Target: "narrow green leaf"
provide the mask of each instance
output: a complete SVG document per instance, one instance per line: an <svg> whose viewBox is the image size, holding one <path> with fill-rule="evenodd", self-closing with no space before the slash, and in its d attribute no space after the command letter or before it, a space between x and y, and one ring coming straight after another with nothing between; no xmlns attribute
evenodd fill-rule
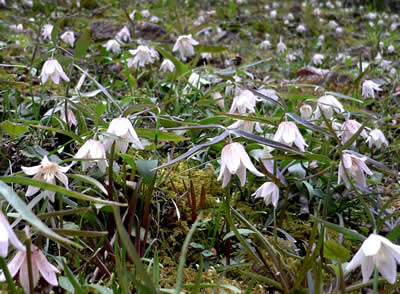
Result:
<svg viewBox="0 0 400 294"><path fill-rule="evenodd" d="M225 51L229 48L223 46L219 46L203 45L200 45L196 46L196 51L202 53L206 52L207 53L220 53Z"/></svg>
<svg viewBox="0 0 400 294"><path fill-rule="evenodd" d="M170 141L175 142L179 142L187 140L189 140L189 138L188 138L171 133L161 131L157 131L154 129L135 129L138 135L146 138L154 140L155 138L156 133L158 141L162 142L166 142Z"/></svg>
<svg viewBox="0 0 400 294"><path fill-rule="evenodd" d="M240 235L246 235L252 234L256 233L252 230L246 229L240 229L236 230L238 231ZM225 235L223 239L223 241L224 241L229 238L235 236L235 233L232 231L231 231Z"/></svg>
<svg viewBox="0 0 400 294"><path fill-rule="evenodd" d="M84 142L82 138L78 136L74 133L73 132L61 129L50 127L38 125L31 125L29 126L50 131L62 134L68 136L73 139L81 143L85 143Z"/></svg>
<svg viewBox="0 0 400 294"><path fill-rule="evenodd" d="M308 121L301 118L301 117L294 113L287 113L286 115L293 119L293 120L299 124L303 125L303 126L312 130L320 133L325 135L329 137L333 137L333 135L329 132L322 128Z"/></svg>
<svg viewBox="0 0 400 294"><path fill-rule="evenodd" d="M75 179L89 183L95 186L96 187L106 195L108 193L104 186L97 180L96 179L86 175L76 174L68 174L68 177L74 179Z"/></svg>
<svg viewBox="0 0 400 294"><path fill-rule="evenodd" d="M29 223L44 235L47 237L56 241L62 242L76 247L82 250L82 247L78 244L57 234L53 231L38 218L27 206L15 192L7 185L2 181L0 181L0 193L17 212L21 215L23 219Z"/></svg>
<svg viewBox="0 0 400 294"><path fill-rule="evenodd" d="M113 294L113 291L110 289L100 285L94 284L87 284L89 285L85 285L84 284L85 288L90 288L94 289L100 293L101 294ZM89 294L89 291L88 292Z"/></svg>
<svg viewBox="0 0 400 294"><path fill-rule="evenodd" d="M77 41L75 45L75 56L73 56L77 59L83 56L86 52L90 45L91 40L90 35L90 33L87 29Z"/></svg>
<svg viewBox="0 0 400 294"><path fill-rule="evenodd" d="M85 294L86 292L82 286L79 282L75 277L72 272L69 268L65 263L63 260L63 265L64 271L66 274L68 279L77 293L80 294Z"/></svg>
<svg viewBox="0 0 400 294"><path fill-rule="evenodd" d="M144 183L147 184L152 184L154 176L155 176L156 172L154 169L157 167L158 161L159 160L136 160L135 163L138 170L140 174L143 178Z"/></svg>

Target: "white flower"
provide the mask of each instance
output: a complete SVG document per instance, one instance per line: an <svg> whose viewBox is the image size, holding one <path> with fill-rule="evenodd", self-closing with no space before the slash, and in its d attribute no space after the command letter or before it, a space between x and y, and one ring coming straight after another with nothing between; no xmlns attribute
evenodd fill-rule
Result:
<svg viewBox="0 0 400 294"><path fill-rule="evenodd" d="M299 24L296 29L297 32L302 33L306 31L306 27L302 24Z"/></svg>
<svg viewBox="0 0 400 294"><path fill-rule="evenodd" d="M330 20L328 23L328 27L331 29L335 29L339 26L338 25L334 20Z"/></svg>
<svg viewBox="0 0 400 294"><path fill-rule="evenodd" d="M257 102L257 98L251 91L247 90L241 90L238 96L234 96L232 104L230 111L232 113L236 111L241 114L246 113L247 110L252 113L255 112L255 107Z"/></svg>
<svg viewBox="0 0 400 294"><path fill-rule="evenodd" d="M209 81L206 80L202 78L199 77L201 76L194 72L193 71L188 80L188 81L191 86L197 89L201 89L199 88L203 85L209 84Z"/></svg>
<svg viewBox="0 0 400 294"><path fill-rule="evenodd" d="M267 205L271 204L276 208L277 208L279 197L279 188L275 183L271 182L266 182L256 190L256 192L252 194L252 196L256 196L256 198L264 198L265 204Z"/></svg>
<svg viewBox="0 0 400 294"><path fill-rule="evenodd" d="M372 20L376 19L377 15L376 13L372 12L371 12L367 14L366 17L367 18L371 20Z"/></svg>
<svg viewBox="0 0 400 294"><path fill-rule="evenodd" d="M381 40L378 44L379 47L382 51L384 48L384 44Z"/></svg>
<svg viewBox="0 0 400 294"><path fill-rule="evenodd" d="M290 53L286 55L285 59L288 61L295 61L297 58L298 57L294 54Z"/></svg>
<svg viewBox="0 0 400 294"><path fill-rule="evenodd" d="M315 112L314 117L314 119L319 119L321 116L321 110L327 119L331 119L333 116L333 112L340 113L344 111L342 104L333 96L331 95L327 95L320 97L318 100L318 105Z"/></svg>
<svg viewBox="0 0 400 294"><path fill-rule="evenodd" d="M39 248L32 244L31 247L31 260L32 264L33 286L35 288L39 282L40 274L49 284L53 286L57 286L58 282L56 274L60 272L56 267L49 263L45 256ZM19 250L14 257L8 264L7 266L10 273L11 277L15 277L19 270L19 280L21 285L25 292L25 293L29 293L28 261L27 257L26 250ZM0 278L0 282L6 281L4 273L1 273Z"/></svg>
<svg viewBox="0 0 400 294"><path fill-rule="evenodd" d="M129 14L129 18L132 20L135 20L135 17L137 12L138 11L134 10Z"/></svg>
<svg viewBox="0 0 400 294"><path fill-rule="evenodd" d="M308 146L305 142L305 141L302 135L294 122L281 122L278 127L278 129L275 134L273 140L276 141L283 143L292 147L293 143L302 151L304 151L304 146Z"/></svg>
<svg viewBox="0 0 400 294"><path fill-rule="evenodd" d="M343 179L347 188L350 189L351 187L351 183L349 177L354 178L357 183L358 184L363 187L367 187L364 173L368 175L374 174L370 170L365 163L367 157L358 157L354 155L346 153L343 153L341 161L339 165L338 178L338 185L341 181Z"/></svg>
<svg viewBox="0 0 400 294"><path fill-rule="evenodd" d="M47 155L41 161L40 165L31 167L21 167L24 173L28 175L34 175L33 179L43 181L55 185L56 183L56 178L63 183L66 188L68 188L68 178L65 174L69 170L71 166L62 167L55 163L48 160ZM39 187L29 186L25 195L27 197L31 196L38 192L40 189ZM55 192L51 191L47 191L47 195L52 202L54 202L54 198Z"/></svg>
<svg viewBox="0 0 400 294"><path fill-rule="evenodd" d="M221 163L220 172L217 180L219 181L223 178L222 188L226 187L229 182L231 178L231 175L236 174L238 175L241 185L244 186L246 181L246 168L255 175L260 177L265 176L258 171L252 163L249 157L244 148L240 143L235 142L226 145L222 150L221 155Z"/></svg>
<svg viewBox="0 0 400 294"><path fill-rule="evenodd" d="M313 10L313 14L316 16L320 16L321 12L322 11L318 8L316 8Z"/></svg>
<svg viewBox="0 0 400 294"><path fill-rule="evenodd" d="M82 161L82 169L85 171L90 167L97 163L99 169L100 169L104 174L108 165L106 158L106 154L104 145L100 142L96 140L90 139L85 142L85 143L78 151L75 156L75 158L86 159L95 159L92 161Z"/></svg>
<svg viewBox="0 0 400 294"><path fill-rule="evenodd" d="M376 148L381 148L382 146L383 145L388 146L389 143L388 142L385 136L382 131L378 129L373 129L369 134L369 138L368 136L367 141L369 144L369 148L371 148L374 146L378 147Z"/></svg>
<svg viewBox="0 0 400 294"><path fill-rule="evenodd" d="M335 31L336 33L336 34L340 35L344 33L344 29L341 27L337 27Z"/></svg>
<svg viewBox="0 0 400 294"><path fill-rule="evenodd" d="M191 34L187 35L185 35L179 36L173 47L173 52L179 51L182 60L186 61L186 57L189 57L195 55L194 48L193 46L199 45L199 42L193 39Z"/></svg>
<svg viewBox="0 0 400 294"><path fill-rule="evenodd" d="M116 118L111 121L107 130L107 133L111 134L120 138L121 139L106 138L104 144L106 150L110 149L114 141L115 140L118 147L121 153L126 153L129 143L132 143L136 149L144 149L144 148L139 139L129 119L125 118Z"/></svg>
<svg viewBox="0 0 400 294"><path fill-rule="evenodd" d="M260 44L260 48L265 49L269 49L267 48L271 47L271 42L269 40L265 40Z"/></svg>
<svg viewBox="0 0 400 294"><path fill-rule="evenodd" d="M45 24L42 29L42 35L41 33L43 40L51 40L51 36L53 28L53 25L51 24Z"/></svg>
<svg viewBox="0 0 400 294"><path fill-rule="evenodd" d="M153 16L150 18L150 22L154 23L158 23L160 20L157 16Z"/></svg>
<svg viewBox="0 0 400 294"><path fill-rule="evenodd" d="M237 120L236 122L229 126L227 127L230 129L236 129L244 131L249 133L253 133L254 129L258 132L260 133L263 131L259 122L250 121L244 120Z"/></svg>
<svg viewBox="0 0 400 294"><path fill-rule="evenodd" d="M388 60L382 60L380 63L380 68L381 66L383 70L386 71L390 69L391 67L392 61Z"/></svg>
<svg viewBox="0 0 400 294"><path fill-rule="evenodd" d="M121 50L120 45L118 41L114 39L110 39L112 40L108 40L106 44L103 45L103 47L105 47L108 52L119 53Z"/></svg>
<svg viewBox="0 0 400 294"><path fill-rule="evenodd" d="M270 13L270 17L272 18L276 18L277 14L277 11L276 10L272 10Z"/></svg>
<svg viewBox="0 0 400 294"><path fill-rule="evenodd" d="M174 72L175 68L175 67L174 63L170 60L168 59L164 59L162 63L161 62L160 70L164 72L168 71L173 72Z"/></svg>
<svg viewBox="0 0 400 294"><path fill-rule="evenodd" d="M212 59L212 54L207 52L203 52L205 53L201 53L200 56L201 58L208 61Z"/></svg>
<svg viewBox="0 0 400 294"><path fill-rule="evenodd" d="M50 77L55 84L59 84L60 80L60 77L67 82L69 82L70 81L68 77L67 77L60 64L56 59L49 59L44 63L40 77L41 75L42 84L45 84L49 77Z"/></svg>
<svg viewBox="0 0 400 294"><path fill-rule="evenodd" d="M282 38L280 38L280 40L278 44L277 45L277 51L278 53L282 53L287 49L286 45L282 42Z"/></svg>
<svg viewBox="0 0 400 294"><path fill-rule="evenodd" d="M5 6L6 6L6 1L4 0L0 0L0 5Z"/></svg>
<svg viewBox="0 0 400 294"><path fill-rule="evenodd" d="M66 124L67 122L67 117L68 119L68 125L70 129L73 125L76 126L78 125L77 119L73 111L69 108L67 108L67 116L65 112L65 107L62 107L61 109L61 113L60 117Z"/></svg>
<svg viewBox="0 0 400 294"><path fill-rule="evenodd" d="M396 281L397 264L400 264L400 246L394 244L389 240L384 237L373 233L365 240L358 251L347 265L345 271L348 272L356 268L361 264L361 269L364 283L369 280L374 270L375 266L381 274L389 283L394 284Z"/></svg>
<svg viewBox="0 0 400 294"><path fill-rule="evenodd" d="M117 33L116 38L118 40L126 43L132 41L132 39L129 30L127 26L125 26Z"/></svg>
<svg viewBox="0 0 400 294"><path fill-rule="evenodd" d="M341 131L339 134L342 140L343 145L344 144L356 133L357 133L361 125L360 123L354 120L347 120L342 124ZM368 136L365 130L366 129L363 129L360 134L363 138L367 138Z"/></svg>
<svg viewBox="0 0 400 294"><path fill-rule="evenodd" d="M12 30L18 33L19 33L23 32L24 28L23 30L23 25L21 24L17 24L19 25L11 25L10 28Z"/></svg>
<svg viewBox="0 0 400 294"><path fill-rule="evenodd" d="M0 256L2 257L6 257L8 253L8 249L9 241L16 248L20 250L25 250L25 248L21 242L19 240L8 222L6 218L0 210Z"/></svg>
<svg viewBox="0 0 400 294"><path fill-rule="evenodd" d="M212 97L216 104L222 109L224 109L225 104L224 101L223 96L218 92L216 92L212 94Z"/></svg>
<svg viewBox="0 0 400 294"><path fill-rule="evenodd" d="M310 118L312 114L313 110L311 106L307 104L303 104L300 108L301 119L302 117L305 120L311 119Z"/></svg>
<svg viewBox="0 0 400 294"><path fill-rule="evenodd" d="M316 65L321 65L325 57L323 54L316 53L318 54L314 54L312 58L312 63Z"/></svg>
<svg viewBox="0 0 400 294"><path fill-rule="evenodd" d="M382 56L380 52L378 52L375 58L375 61L378 62L382 61Z"/></svg>
<svg viewBox="0 0 400 294"><path fill-rule="evenodd" d="M129 53L136 57L133 58L135 59L128 59L128 67L132 67L132 64L136 69L139 67L143 67L147 64L151 64L152 63L159 58L159 55L157 51L153 48L149 48L148 46L140 45L137 49L133 50L129 50Z"/></svg>
<svg viewBox="0 0 400 294"><path fill-rule="evenodd" d="M151 14L149 10L142 10L141 13L142 17L147 18L148 18L152 15Z"/></svg>
<svg viewBox="0 0 400 294"><path fill-rule="evenodd" d="M371 80L365 80L362 85L362 95L365 99L366 98L370 97L375 98L375 91L382 91L382 89L378 86L380 85L376 83Z"/></svg>
<svg viewBox="0 0 400 294"><path fill-rule="evenodd" d="M61 36L61 39L66 43L70 45L72 48L74 45L75 39L74 32L72 31L68 31L64 32Z"/></svg>

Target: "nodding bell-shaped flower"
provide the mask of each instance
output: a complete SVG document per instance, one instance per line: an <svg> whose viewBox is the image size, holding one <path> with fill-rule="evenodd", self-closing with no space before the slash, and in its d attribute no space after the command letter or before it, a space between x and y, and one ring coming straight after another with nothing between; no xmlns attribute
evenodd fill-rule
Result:
<svg viewBox="0 0 400 294"><path fill-rule="evenodd" d="M43 40L51 40L51 36L53 28L53 25L51 24L45 24L42 29L42 33L41 33Z"/></svg>
<svg viewBox="0 0 400 294"><path fill-rule="evenodd" d="M322 54L316 53L318 54L314 54L312 58L312 63L315 65L321 65L322 63L325 58L326 57Z"/></svg>
<svg viewBox="0 0 400 294"><path fill-rule="evenodd" d="M287 48L287 47L283 42L281 36L279 42L277 45L277 52L279 53L283 53Z"/></svg>
<svg viewBox="0 0 400 294"><path fill-rule="evenodd" d="M127 26L124 26L116 35L116 39L122 42L128 43L128 42L132 41L132 39L129 30Z"/></svg>
<svg viewBox="0 0 400 294"><path fill-rule="evenodd" d="M352 154L343 153L341 161L339 165L338 178L338 185L341 181L343 179L347 188L350 189L351 187L351 179L349 178L354 178L358 185L363 187L367 187L366 181L365 174L370 175L374 174L372 172L365 163L367 157L359 157Z"/></svg>
<svg viewBox="0 0 400 294"><path fill-rule="evenodd" d="M173 52L179 51L181 59L185 61L187 57L189 57L195 55L194 47L193 46L199 45L199 42L193 39L191 34L187 35L185 35L179 36L173 47Z"/></svg>
<svg viewBox="0 0 400 294"><path fill-rule="evenodd" d="M361 265L361 269L364 283L369 280L376 266L381 275L391 284L396 283L397 264L400 264L400 246L392 243L391 241L384 237L376 234L371 234L363 243L360 248L348 264L345 269L346 272L351 271Z"/></svg>
<svg viewBox="0 0 400 294"><path fill-rule="evenodd" d="M241 185L244 186L246 182L246 168L255 175L261 177L265 175L258 171L252 163L244 147L240 143L234 142L229 144L228 144L222 149L221 156L221 163L220 172L217 180L220 181L223 177L222 188L226 187L229 182L231 178L231 175L236 174L238 175Z"/></svg>
<svg viewBox="0 0 400 294"><path fill-rule="evenodd" d="M236 111L241 114L246 113L247 110L251 113L255 112L255 107L258 99L257 98L251 91L247 90L241 90L239 94L233 98L233 102L230 111L232 113Z"/></svg>
<svg viewBox="0 0 400 294"><path fill-rule="evenodd" d="M73 125L76 126L78 125L78 122L76 117L74 113L68 106L67 111L66 113L64 107L61 108L61 112L60 119L69 124L67 125L71 128ZM67 119L68 117L68 121Z"/></svg>
<svg viewBox="0 0 400 294"><path fill-rule="evenodd" d="M357 133L359 129L362 125L358 122L354 120L346 120L342 125L341 130L339 133L340 138L341 136L342 142L344 145L353 135ZM367 132L365 130L362 130L360 134L363 138L367 138L368 136Z"/></svg>
<svg viewBox="0 0 400 294"><path fill-rule="evenodd" d="M277 208L279 197L279 188L275 183L271 182L266 182L256 190L257 191L251 195L253 196L257 196L254 198L264 198L265 204L267 205L271 204L276 208Z"/></svg>
<svg viewBox="0 0 400 294"><path fill-rule="evenodd" d="M164 59L162 63L161 62L160 70L163 72L169 71L170 72L174 72L175 68L175 66L173 62L172 61L168 59Z"/></svg>
<svg viewBox="0 0 400 294"><path fill-rule="evenodd" d="M51 78L51 79L55 84L59 84L60 80L60 77L67 82L71 81L69 79L63 70L59 62L55 59L49 59L44 63L41 74L41 78L42 84L45 84L48 79Z"/></svg>
<svg viewBox="0 0 400 294"><path fill-rule="evenodd" d="M103 45L103 47L105 47L108 52L118 53L122 50L121 49L120 45L118 41L114 39L110 39L112 40L108 40L106 44Z"/></svg>
<svg viewBox="0 0 400 294"><path fill-rule="evenodd" d="M263 131L259 122L250 121L242 120L236 120L233 124L228 127L228 129L235 129L242 130L249 133L253 133L254 131L254 130L259 133L260 133Z"/></svg>
<svg viewBox="0 0 400 294"><path fill-rule="evenodd" d="M28 175L34 175L33 179L43 181L52 184L56 185L56 178L63 183L66 188L68 188L68 179L65 173L67 173L71 166L62 167L55 163L48 160L47 155L41 161L40 165L31 167L21 167L24 173ZM37 193L40 189L39 187L29 186L25 196L29 197ZM54 198L55 192L51 191L47 191L47 196L49 197L50 201L54 202Z"/></svg>
<svg viewBox="0 0 400 294"><path fill-rule="evenodd" d="M307 104L303 104L300 108L300 110L301 118L305 120L309 120L311 117L313 110L311 106Z"/></svg>
<svg viewBox="0 0 400 294"><path fill-rule="evenodd" d="M72 31L68 31L64 32L61 36L61 39L66 43L70 45L72 48L74 45L75 39L74 32Z"/></svg>
<svg viewBox="0 0 400 294"><path fill-rule="evenodd" d="M331 119L333 116L334 112L339 113L343 112L344 110L342 105L334 96L330 95L326 95L321 97L318 99L318 105L314 114L314 119L318 119L321 118L321 113L322 111L326 119Z"/></svg>
<svg viewBox="0 0 400 294"><path fill-rule="evenodd" d="M389 143L388 142L385 136L382 131L378 129L373 129L369 134L367 141L369 145L369 148L371 148L374 146L379 149L380 147L381 149L382 145L388 146Z"/></svg>
<svg viewBox="0 0 400 294"><path fill-rule="evenodd" d="M206 85L210 83L210 82L200 77L200 75L194 72L192 72L192 73L189 77L188 82L191 86L197 89L200 89L202 85ZM188 84L187 86L189 87L185 87L186 89L191 87Z"/></svg>
<svg viewBox="0 0 400 294"><path fill-rule="evenodd" d="M0 210L0 256L2 257L6 257L8 253L8 248L9 242L16 248L19 250L25 250L25 248L21 242L19 240L8 222L6 218Z"/></svg>
<svg viewBox="0 0 400 294"><path fill-rule="evenodd" d="M78 151L75 156L75 158L86 159L95 159L92 161L82 161L82 168L84 171L97 163L100 170L105 173L108 163L106 159L106 154L104 145L100 142L96 140L90 139L85 142L85 143Z"/></svg>
<svg viewBox="0 0 400 294"><path fill-rule="evenodd" d="M308 146L305 141L297 126L294 122L281 122L278 127L278 129L274 136L273 140L276 141L283 143L292 147L293 143L302 151L304 151L304 146Z"/></svg>
<svg viewBox="0 0 400 294"><path fill-rule="evenodd" d="M365 80L362 85L362 95L365 99L366 98L370 97L375 98L375 91L382 91L382 90L379 85L371 80Z"/></svg>
<svg viewBox="0 0 400 294"><path fill-rule="evenodd" d="M123 118L116 118L111 121L107 130L107 133L111 134L111 135L119 137L120 139L109 138L109 137L105 139L104 145L106 150L110 149L114 141L115 141L121 153L126 153L129 143L132 143L135 148L143 150L144 148L139 139L129 119L121 117Z"/></svg>
<svg viewBox="0 0 400 294"><path fill-rule="evenodd" d="M37 285L40 277L39 273L49 284L53 286L57 286L58 284L56 273L61 272L47 260L45 256L39 248L32 244L31 247L31 260L32 264L33 284L34 289ZM19 280L21 285L25 292L25 293L29 293L28 259L25 248L24 250L19 250L14 257L8 264L7 266L11 276L15 277L19 270ZM4 273L1 273L0 278L0 282L6 281Z"/></svg>
<svg viewBox="0 0 400 294"><path fill-rule="evenodd" d="M151 64L152 63L159 58L159 55L157 51L153 48L149 48L148 46L140 45L137 49L133 50L129 50L129 53L134 56L134 59L128 59L128 67L132 67L133 65L136 69L139 67L143 67L147 64Z"/></svg>

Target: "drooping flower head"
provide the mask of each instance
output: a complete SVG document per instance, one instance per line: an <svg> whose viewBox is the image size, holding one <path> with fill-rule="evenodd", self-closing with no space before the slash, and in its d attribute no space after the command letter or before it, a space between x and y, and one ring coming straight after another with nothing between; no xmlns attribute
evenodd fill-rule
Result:
<svg viewBox="0 0 400 294"><path fill-rule="evenodd" d="M260 198L260 197L264 199L266 205L272 204L275 208L277 208L279 197L279 188L275 183L271 182L267 182L258 188L256 192L252 194L252 196L256 196L256 198Z"/></svg>
<svg viewBox="0 0 400 294"><path fill-rule="evenodd" d="M2 257L6 257L8 253L8 248L9 242L16 248L19 250L25 250L25 248L21 242L19 240L8 222L6 218L0 210L0 256Z"/></svg>
<svg viewBox="0 0 400 294"><path fill-rule="evenodd" d="M350 189L351 187L351 178L354 178L358 185L365 187L367 186L366 181L365 174L370 175L374 174L372 172L365 163L367 157L359 157L355 155L347 153L343 153L341 161L339 165L338 178L338 185L341 181L343 179L347 188Z"/></svg>
<svg viewBox="0 0 400 294"><path fill-rule="evenodd" d="M281 36L279 42L277 45L277 52L279 53L283 53L287 48L287 47L283 42Z"/></svg>
<svg viewBox="0 0 400 294"><path fill-rule="evenodd" d="M48 59L44 64L42 68L41 77L42 84L45 84L48 79L51 78L51 79L55 84L59 84L60 80L60 77L67 82L71 81L69 79L63 70L59 62L55 59Z"/></svg>
<svg viewBox="0 0 400 294"><path fill-rule="evenodd" d="M85 143L78 151L75 156L75 158L86 159L95 159L92 161L82 161L82 169L85 170L94 165L97 163L98 166L103 173L105 173L108 163L106 159L106 154L104 145L100 142L96 140L90 139L85 142Z"/></svg>
<svg viewBox="0 0 400 294"><path fill-rule="evenodd" d="M58 280L56 274L61 272L47 260L45 256L39 248L32 244L31 247L31 260L32 264L33 284L34 289L39 281L40 275L52 286L58 286ZM14 257L8 264L7 266L11 276L15 277L19 270L19 280L22 287L24 289L25 293L29 293L28 259L25 248L24 250L19 250ZM0 282L6 281L4 273L1 273L0 278Z"/></svg>
<svg viewBox="0 0 400 294"><path fill-rule="evenodd" d="M160 70L163 72L169 71L170 72L174 72L175 68L175 66L173 62L172 61L168 59L164 59L162 63L161 62Z"/></svg>
<svg viewBox="0 0 400 294"><path fill-rule="evenodd" d="M385 136L382 131L378 129L373 129L369 134L367 141L369 145L369 148L371 148L374 146L379 149L380 147L381 149L382 145L388 146L389 143L388 142Z"/></svg>
<svg viewBox="0 0 400 294"><path fill-rule="evenodd" d="M382 90L379 85L371 80L365 80L362 85L362 95L365 99L366 98L370 97L375 98L375 91L382 91Z"/></svg>
<svg viewBox="0 0 400 294"><path fill-rule="evenodd" d="M68 179L65 173L67 173L71 166L62 167L55 163L48 160L46 155L42 160L40 165L31 167L21 167L24 173L28 175L34 175L33 179L40 180L52 184L56 185L56 178L63 183L66 188L68 188ZM28 197L33 195L41 189L39 187L29 186L27 191L25 195ZM47 191L47 195L52 202L54 202L54 198L55 192L51 191Z"/></svg>
<svg viewBox="0 0 400 294"><path fill-rule="evenodd" d="M61 36L61 39L66 43L70 45L72 48L74 45L75 39L74 32L72 31L68 31L64 32Z"/></svg>
<svg viewBox="0 0 400 294"><path fill-rule="evenodd" d="M231 175L236 174L238 175L241 185L244 186L246 182L246 168L255 175L260 177L265 176L258 171L252 163L244 147L239 143L235 142L226 145L222 150L221 155L221 162L220 173L217 180L219 181L223 178L222 188L226 187L229 182L231 178Z"/></svg>
<svg viewBox="0 0 400 294"><path fill-rule="evenodd" d="M317 53L313 55L312 59L312 63L316 65L321 65L323 61L325 58L326 57L322 54Z"/></svg>
<svg viewBox="0 0 400 294"><path fill-rule="evenodd" d="M292 147L293 143L302 151L304 151L304 146L308 146L305 141L297 126L294 122L281 122L278 127L278 129L275 134L273 140L276 141L283 143Z"/></svg>
<svg viewBox="0 0 400 294"><path fill-rule="evenodd" d="M360 248L345 268L346 272L351 271L361 265L361 269L364 283L369 280L374 270L375 266L383 277L390 283L392 284L396 283L397 264L400 264L400 246L394 244L386 238L376 234L371 234L363 243Z"/></svg>
<svg viewBox="0 0 400 294"><path fill-rule="evenodd" d="M107 133L118 137L121 139L117 139L109 137L106 138L104 144L106 150L110 149L114 141L115 141L121 153L126 153L129 143L132 143L135 148L143 150L144 148L139 139L129 119L121 117L122 118L116 118L111 121L107 130Z"/></svg>
<svg viewBox="0 0 400 294"><path fill-rule="evenodd" d="M306 120L310 119L312 114L312 107L308 104L303 104L300 108L300 113L302 118Z"/></svg>
<svg viewBox="0 0 400 294"><path fill-rule="evenodd" d="M339 133L340 138L341 136L342 142L344 144L355 134L356 134L361 127L362 125L358 122L355 120L346 120L342 125L341 130ZM369 136L368 135L365 130L366 129L363 129L360 134L363 138L367 138Z"/></svg>
<svg viewBox="0 0 400 294"><path fill-rule="evenodd" d="M233 102L230 111L232 113L236 111L241 114L246 113L247 110L251 113L255 112L255 107L258 99L257 98L251 91L247 90L241 90L239 94L233 98Z"/></svg>
<svg viewBox="0 0 400 294"><path fill-rule="evenodd" d="M121 49L120 45L118 41L114 39L110 39L112 40L108 40L106 44L103 45L103 47L105 47L108 52L118 53L122 50Z"/></svg>
<svg viewBox="0 0 400 294"><path fill-rule="evenodd" d="M51 36L53 28L53 25L51 24L45 24L42 29L42 36L43 40L51 40Z"/></svg>
<svg viewBox="0 0 400 294"><path fill-rule="evenodd" d="M339 113L343 112L344 110L342 105L334 96L330 95L326 95L321 97L318 99L318 105L314 114L314 119L318 119L321 117L321 113L322 111L326 119L331 119L333 116L334 112Z"/></svg>
<svg viewBox="0 0 400 294"><path fill-rule="evenodd" d="M118 40L122 42L128 43L128 42L132 41L132 38L129 30L127 26L124 26L116 35L116 40Z"/></svg>
<svg viewBox="0 0 400 294"><path fill-rule="evenodd" d="M187 57L189 57L195 55L194 47L193 46L199 45L199 42L193 39L191 34L187 35L185 35L179 36L173 47L173 52L179 51L182 60L185 61Z"/></svg>
<svg viewBox="0 0 400 294"><path fill-rule="evenodd" d="M149 48L148 46L140 45L137 49L133 50L129 50L129 53L134 56L134 59L128 59L128 67L130 67L133 65L136 69L139 67L143 67L147 64L151 64L152 63L159 58L159 55L157 51L153 48Z"/></svg>

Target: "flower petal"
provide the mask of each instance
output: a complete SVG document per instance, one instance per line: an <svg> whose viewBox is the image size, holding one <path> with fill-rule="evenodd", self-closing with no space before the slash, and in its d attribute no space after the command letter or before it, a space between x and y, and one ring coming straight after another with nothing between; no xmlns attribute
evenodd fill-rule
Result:
<svg viewBox="0 0 400 294"><path fill-rule="evenodd" d="M54 266L50 263L48 261L42 252L40 250L36 252L35 256L36 262L37 260L38 269L43 277L49 284L53 286L57 286L58 284L56 273L59 273L59 270Z"/></svg>
<svg viewBox="0 0 400 294"><path fill-rule="evenodd" d="M21 168L25 174L30 175L34 175L36 174L40 171L41 165L37 165L39 166L27 167L21 166Z"/></svg>

